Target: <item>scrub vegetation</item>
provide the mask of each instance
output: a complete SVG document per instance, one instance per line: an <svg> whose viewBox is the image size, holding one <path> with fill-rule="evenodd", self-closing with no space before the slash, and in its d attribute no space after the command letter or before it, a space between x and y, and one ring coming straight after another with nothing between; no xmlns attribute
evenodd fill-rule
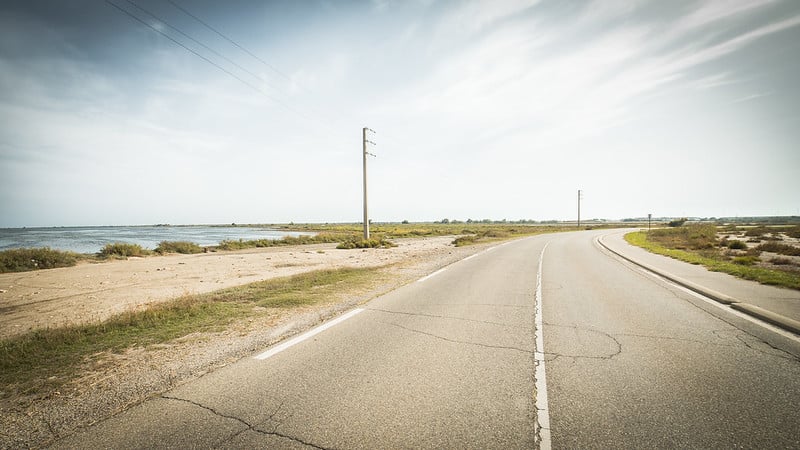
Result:
<svg viewBox="0 0 800 450"><path fill-rule="evenodd" d="M800 290L800 257L800 244L795 236L800 236L800 226L759 226L755 227L707 224L694 224L629 233L624 237L628 242L653 252L694 264L702 265L713 271L723 272L742 278L766 284Z"/></svg>
<svg viewBox="0 0 800 450"><path fill-rule="evenodd" d="M27 248L6 250L0 252L0 273L29 271L41 269L47 269L74 266L81 257L79 254L51 249L47 247L41 248Z"/></svg>
<svg viewBox="0 0 800 450"><path fill-rule="evenodd" d="M110 243L112 244L107 244L99 251L98 255L102 258L116 258L139 257L143 257L152 253L137 244L123 243Z"/></svg>
<svg viewBox="0 0 800 450"><path fill-rule="evenodd" d="M224 240L216 247L221 250L234 250L250 248L258 248L284 246L301 245L342 242L355 237L355 233L324 232L314 235L286 236L280 239L236 240Z"/></svg>
<svg viewBox="0 0 800 450"><path fill-rule="evenodd" d="M154 251L159 254L175 253L184 254L194 254L201 253L205 250L196 243L185 241L161 241Z"/></svg>
<svg viewBox="0 0 800 450"><path fill-rule="evenodd" d="M145 310L122 313L102 323L37 330L24 335L0 341L0 397L5 398L21 394L35 394L44 389L53 389L73 379L81 369L99 361L110 353L120 353L128 349L165 343L192 333L219 331L238 320L270 315L283 310L328 302L338 294L369 286L383 279L379 268L358 269L347 268L312 272L289 277L273 279L199 295L192 295L156 305Z"/></svg>

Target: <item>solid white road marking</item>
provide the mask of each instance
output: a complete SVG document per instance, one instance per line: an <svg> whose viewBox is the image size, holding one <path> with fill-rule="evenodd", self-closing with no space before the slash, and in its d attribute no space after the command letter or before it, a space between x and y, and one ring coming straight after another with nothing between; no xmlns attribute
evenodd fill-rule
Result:
<svg viewBox="0 0 800 450"><path fill-rule="evenodd" d="M791 340L796 342L800 342L800 337L791 332L762 320L758 318L734 309L728 305L721 303L663 277L656 273L636 265L631 264L632 268L640 272L688 294L710 305L734 315L740 318L760 326Z"/></svg>
<svg viewBox="0 0 800 450"><path fill-rule="evenodd" d="M482 254L493 250L499 247L512 243L513 241L491 247L475 254L469 256L463 259L455 262L461 262L469 260ZM448 265L432 273L417 280L417 282L423 282L445 271L451 265Z"/></svg>
<svg viewBox="0 0 800 450"><path fill-rule="evenodd" d="M431 278L443 272L448 268L446 267L444 267L432 273L417 280L417 282L423 282L430 278Z"/></svg>
<svg viewBox="0 0 800 450"><path fill-rule="evenodd" d="M547 245L546 243L541 252L539 260L535 298L535 338L536 342L535 351L535 359L536 363L535 376L537 419L536 425L540 440L539 443L539 448L543 450L551 450L551 435L547 391L545 367L545 358L543 340L542 287L542 274L543 258Z"/></svg>
<svg viewBox="0 0 800 450"><path fill-rule="evenodd" d="M312 337L319 333L340 323L364 311L364 309L358 308L353 310L319 326L309 331L289 340L274 347L254 357L253 359L264 360Z"/></svg>

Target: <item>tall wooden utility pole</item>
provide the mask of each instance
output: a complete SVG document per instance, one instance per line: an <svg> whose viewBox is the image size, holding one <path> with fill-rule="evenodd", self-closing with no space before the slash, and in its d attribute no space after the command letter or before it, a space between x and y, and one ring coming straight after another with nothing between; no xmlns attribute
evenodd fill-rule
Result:
<svg viewBox="0 0 800 450"><path fill-rule="evenodd" d="M581 191L579 188L577 196L577 227L580 228L580 209L581 195Z"/></svg>
<svg viewBox="0 0 800 450"><path fill-rule="evenodd" d="M370 237L368 212L367 181L367 155L375 156L367 151L367 144L370 143L376 145L374 142L367 140L366 134L368 130L375 134L375 131L365 127L362 130L363 170L363 230L364 228L363 236L364 240L368 240Z"/></svg>

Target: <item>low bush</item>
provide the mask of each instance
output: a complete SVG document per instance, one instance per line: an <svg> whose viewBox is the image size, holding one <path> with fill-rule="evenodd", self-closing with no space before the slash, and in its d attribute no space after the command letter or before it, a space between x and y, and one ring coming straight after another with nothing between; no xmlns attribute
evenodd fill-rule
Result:
<svg viewBox="0 0 800 450"><path fill-rule="evenodd" d="M683 226L688 219L684 218L680 218L682 219L678 219L670 221L667 225L670 227L679 227Z"/></svg>
<svg viewBox="0 0 800 450"><path fill-rule="evenodd" d="M54 268L75 266L80 256L74 253L50 249L48 246L42 248L27 248L7 250L0 252L0 273L29 271L41 269L49 269Z"/></svg>
<svg viewBox="0 0 800 450"><path fill-rule="evenodd" d="M105 258L114 257L139 257L149 255L149 251L137 244L121 243L110 243L112 244L107 244L99 251L98 255Z"/></svg>
<svg viewBox="0 0 800 450"><path fill-rule="evenodd" d="M794 264L793 260L789 258L776 257L769 260L770 263L776 265L794 265Z"/></svg>
<svg viewBox="0 0 800 450"><path fill-rule="evenodd" d="M382 238L372 238L374 239L363 240L365 239L357 240L348 240L341 243L337 247L337 249L376 248L387 248L396 247L396 244Z"/></svg>
<svg viewBox="0 0 800 450"><path fill-rule="evenodd" d="M467 235L465 236L461 236L456 239L451 243L457 247L460 247L475 244L479 236L473 235Z"/></svg>
<svg viewBox="0 0 800 450"><path fill-rule="evenodd" d="M751 228L745 231L745 236L752 237L761 237L770 232L769 231L768 229L762 226L758 226L758 227Z"/></svg>
<svg viewBox="0 0 800 450"><path fill-rule="evenodd" d="M782 255L791 256L800 256L800 248L785 244L774 242L766 242L755 247L756 249L761 251L774 253Z"/></svg>
<svg viewBox="0 0 800 450"><path fill-rule="evenodd" d="M727 242L727 246L729 249L740 250L745 250L748 248L745 242L738 240L731 240Z"/></svg>
<svg viewBox="0 0 800 450"><path fill-rule="evenodd" d="M169 253L192 254L202 253L204 249L195 243L187 241L161 241L158 245L155 250L156 253L162 254Z"/></svg>

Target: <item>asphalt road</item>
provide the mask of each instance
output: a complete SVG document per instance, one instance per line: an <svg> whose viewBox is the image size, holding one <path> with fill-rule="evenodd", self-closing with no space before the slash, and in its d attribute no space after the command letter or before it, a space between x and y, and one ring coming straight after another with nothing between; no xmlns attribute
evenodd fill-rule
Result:
<svg viewBox="0 0 800 450"><path fill-rule="evenodd" d="M339 322L278 353L256 355L216 371L56 443L61 448L477 448L657 448L693 447L800 448L800 364L797 347L778 348L743 330L742 319L706 305L698 299L611 256L593 241L600 232L582 232L534 237L495 247L368 303ZM541 295L544 355L547 384L547 410L541 409L542 392L536 393L537 355L534 301L543 248ZM548 424L551 433L539 433L537 423Z"/></svg>

